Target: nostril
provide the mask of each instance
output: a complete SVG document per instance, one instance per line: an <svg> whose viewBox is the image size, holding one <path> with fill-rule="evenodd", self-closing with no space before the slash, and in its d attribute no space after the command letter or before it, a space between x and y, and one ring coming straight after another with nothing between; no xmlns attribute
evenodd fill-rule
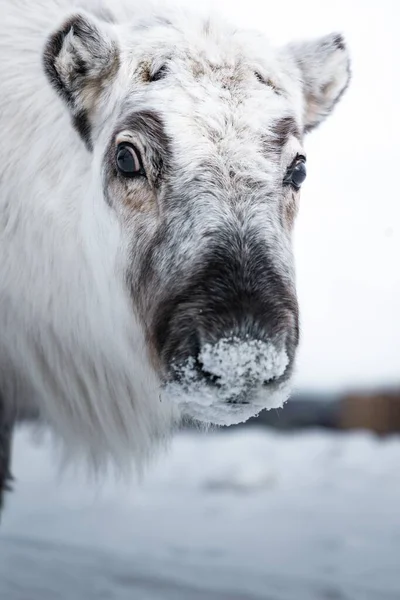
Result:
<svg viewBox="0 0 400 600"><path fill-rule="evenodd" d="M245 388L248 389L253 387L268 386L284 377L290 361L285 348L270 341L265 341L254 339L225 338L214 344L204 344L196 360L198 372L211 383L222 388L230 388L236 393Z"/></svg>
<svg viewBox="0 0 400 600"><path fill-rule="evenodd" d="M233 405L248 405L251 403L247 400L241 398L243 397L239 396L233 399L229 399L227 402L228 404Z"/></svg>
<svg viewBox="0 0 400 600"><path fill-rule="evenodd" d="M278 380L278 377L272 377L264 380L262 384L263 387L267 387L269 386Z"/></svg>
<svg viewBox="0 0 400 600"><path fill-rule="evenodd" d="M286 378L290 371L291 360L282 341L278 340L263 340L247 337L243 338L232 336L220 339L216 342L202 342L202 335L194 329L186 336L181 337L173 348L168 347L170 369L168 375L169 380L173 380L183 386L199 386L204 385L215 389L215 393L226 402L231 399L234 404L244 403L250 391L259 390L263 388L273 388Z"/></svg>
<svg viewBox="0 0 400 600"><path fill-rule="evenodd" d="M215 374L210 371L208 371L201 359L202 358L198 357L197 356L195 364L197 371L201 374L202 378L204 378L210 383L214 385L219 385L221 384L221 380L220 376Z"/></svg>

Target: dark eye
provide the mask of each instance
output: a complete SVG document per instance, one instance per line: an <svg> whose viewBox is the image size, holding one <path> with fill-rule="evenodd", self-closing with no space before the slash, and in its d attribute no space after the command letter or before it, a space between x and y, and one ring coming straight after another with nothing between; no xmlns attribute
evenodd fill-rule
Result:
<svg viewBox="0 0 400 600"><path fill-rule="evenodd" d="M116 162L119 173L125 177L130 178L145 174L139 152L129 143L121 143L117 146L116 155Z"/></svg>
<svg viewBox="0 0 400 600"><path fill-rule="evenodd" d="M298 155L288 170L284 180L284 184L291 185L294 189L299 190L306 178L307 173L306 168L306 159L304 156Z"/></svg>

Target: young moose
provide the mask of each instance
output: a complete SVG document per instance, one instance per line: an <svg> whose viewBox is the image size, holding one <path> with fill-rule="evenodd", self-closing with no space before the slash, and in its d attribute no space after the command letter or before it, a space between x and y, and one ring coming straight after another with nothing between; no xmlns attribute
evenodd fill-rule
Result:
<svg viewBox="0 0 400 600"><path fill-rule="evenodd" d="M0 471L0 498L8 483L12 425L29 417L49 424L69 454L83 455L97 469L110 462L122 466L132 459L140 466L183 416L219 424L238 423L266 408L281 406L288 395L299 336L298 314L291 237L306 169L304 137L331 112L349 82L349 58L343 38L337 34L273 49L262 36L178 10L161 11L134 0L103 3L85 0L74 8L70 0L2 0L0 20Z"/></svg>

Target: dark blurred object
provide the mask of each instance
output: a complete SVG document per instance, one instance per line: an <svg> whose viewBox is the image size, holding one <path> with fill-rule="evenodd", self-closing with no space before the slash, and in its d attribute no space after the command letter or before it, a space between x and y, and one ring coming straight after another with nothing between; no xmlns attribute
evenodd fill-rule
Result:
<svg viewBox="0 0 400 600"><path fill-rule="evenodd" d="M368 390L356 392L330 394L322 392L303 392L292 396L282 409L261 412L259 416L251 419L246 423L233 427L255 426L267 426L281 430L304 429L308 428L349 429L363 429L372 431L382 435L400 432L400 389L395 390Z"/></svg>
<svg viewBox="0 0 400 600"><path fill-rule="evenodd" d="M340 397L331 394L310 392L309 394L306 392L292 396L282 409L278 409L267 411L262 411L259 416L251 419L246 423L249 425L266 425L274 428L283 430L316 427L320 427L332 429L339 427L340 417Z"/></svg>
<svg viewBox="0 0 400 600"><path fill-rule="evenodd" d="M400 432L400 392L388 391L379 393L351 394L345 397L341 402L340 419L340 427L343 429L368 429L380 434L387 434L396 432Z"/></svg>

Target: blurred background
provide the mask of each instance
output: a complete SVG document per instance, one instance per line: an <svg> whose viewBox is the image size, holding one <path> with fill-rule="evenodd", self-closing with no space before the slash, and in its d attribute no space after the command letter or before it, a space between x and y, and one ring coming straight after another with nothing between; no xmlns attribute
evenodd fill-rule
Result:
<svg viewBox="0 0 400 600"><path fill-rule="evenodd" d="M107 479L99 484L89 483L77 472L58 476L47 441L36 444L25 429L18 432L14 446L13 469L18 482L2 522L0 541L0 600L126 600L241 600L398 600L400 596L400 238L399 153L400 41L398 33L400 6L395 0L316 1L206 0L201 7L227 15L231 22L265 31L275 44L341 30L346 35L353 60L353 83L332 117L307 138L308 170L296 232L298 287L302 319L302 334L295 393L282 411L265 412L245 426L207 432L183 430L139 485Z"/></svg>

